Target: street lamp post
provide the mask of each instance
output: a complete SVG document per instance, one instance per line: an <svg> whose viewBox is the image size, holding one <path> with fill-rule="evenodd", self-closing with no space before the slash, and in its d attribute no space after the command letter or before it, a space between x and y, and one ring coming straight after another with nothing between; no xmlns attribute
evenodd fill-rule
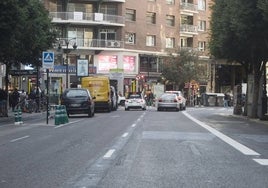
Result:
<svg viewBox="0 0 268 188"><path fill-rule="evenodd" d="M69 45L70 41L75 39L77 38L73 38L68 40L67 39L65 40L66 46L66 53L65 51L66 55L66 82L65 87L67 90L69 83L69 78L68 80L69 74L69 54L71 51L71 49L69 49ZM73 48L74 50L78 48L77 47L76 43L74 43ZM60 48L60 45L59 46Z"/></svg>

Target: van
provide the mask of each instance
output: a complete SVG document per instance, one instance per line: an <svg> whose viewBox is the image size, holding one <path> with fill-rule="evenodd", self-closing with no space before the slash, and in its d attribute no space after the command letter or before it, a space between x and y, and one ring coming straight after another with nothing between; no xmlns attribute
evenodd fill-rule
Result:
<svg viewBox="0 0 268 188"><path fill-rule="evenodd" d="M95 97L95 110L99 110L103 111L104 110L110 112L111 112L112 108L111 91L110 85L110 81L108 77L104 76L90 76L88 77L83 77L81 80L81 87L89 90L93 97Z"/></svg>

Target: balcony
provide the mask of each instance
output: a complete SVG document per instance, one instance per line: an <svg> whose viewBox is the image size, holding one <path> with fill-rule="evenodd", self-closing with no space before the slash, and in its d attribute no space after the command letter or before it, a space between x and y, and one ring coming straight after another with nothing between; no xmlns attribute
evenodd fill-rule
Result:
<svg viewBox="0 0 268 188"><path fill-rule="evenodd" d="M61 47L67 46L66 41L70 41L69 45L73 46L72 45L76 44L78 49L105 49L109 48L112 49L119 48L123 48L124 44L124 41L114 40L103 40L99 39L79 38L75 38L72 40L67 39L69 38L59 38L57 42L53 45L56 47L60 44Z"/></svg>
<svg viewBox="0 0 268 188"><path fill-rule="evenodd" d="M198 27L193 25L182 24L181 26L180 24L180 32L181 36L184 35L197 35L198 33Z"/></svg>
<svg viewBox="0 0 268 188"><path fill-rule="evenodd" d="M54 23L63 24L67 24L65 23L79 25L79 24L88 25L100 25L117 26L121 26L121 27L125 26L125 21L123 16L114 15L110 15L101 13L92 13L74 12L50 12L50 17L52 18L52 22Z"/></svg>
<svg viewBox="0 0 268 188"><path fill-rule="evenodd" d="M183 51L194 52L198 52L198 48L190 47L186 47L184 46L179 48Z"/></svg>
<svg viewBox="0 0 268 188"><path fill-rule="evenodd" d="M180 6L181 13L185 13L184 12L187 14L188 13L198 13L198 6L194 4L190 3L181 3Z"/></svg>

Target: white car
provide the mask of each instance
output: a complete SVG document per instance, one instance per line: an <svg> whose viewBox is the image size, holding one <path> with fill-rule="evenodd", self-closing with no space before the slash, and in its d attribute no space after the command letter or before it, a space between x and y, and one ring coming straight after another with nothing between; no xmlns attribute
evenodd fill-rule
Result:
<svg viewBox="0 0 268 188"><path fill-rule="evenodd" d="M126 111L132 108L133 109L139 109L146 110L146 102L142 95L140 94L136 94L137 93L133 94L129 94L129 95L125 102L125 109Z"/></svg>
<svg viewBox="0 0 268 188"><path fill-rule="evenodd" d="M125 104L125 100L127 99L123 96L118 95L118 105L124 106Z"/></svg>
<svg viewBox="0 0 268 188"><path fill-rule="evenodd" d="M183 95L181 91L167 91L164 93L172 93L177 95L179 103L180 103L180 110L186 110L186 100Z"/></svg>

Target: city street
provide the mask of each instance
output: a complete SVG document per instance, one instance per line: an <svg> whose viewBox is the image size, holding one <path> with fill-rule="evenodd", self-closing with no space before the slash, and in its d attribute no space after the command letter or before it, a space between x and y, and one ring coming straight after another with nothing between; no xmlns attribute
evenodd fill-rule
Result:
<svg viewBox="0 0 268 188"><path fill-rule="evenodd" d="M260 188L267 187L268 183L267 175L268 171L268 123L239 116L232 115L233 108L213 107L188 107L186 111L164 111L158 112L155 107L148 107L146 111L138 110L125 111L122 106L116 111L108 113L97 112L92 119L85 116L77 116L70 118L68 124L54 125L54 120L50 118L50 123L46 124L45 114L35 114L27 118L22 125L16 125L12 122L6 123L1 122L0 131L0 187L7 188L19 187L24 188L36 187L41 188L83 188L90 187L135 188L200 187L204 188L227 187L249 187Z"/></svg>

